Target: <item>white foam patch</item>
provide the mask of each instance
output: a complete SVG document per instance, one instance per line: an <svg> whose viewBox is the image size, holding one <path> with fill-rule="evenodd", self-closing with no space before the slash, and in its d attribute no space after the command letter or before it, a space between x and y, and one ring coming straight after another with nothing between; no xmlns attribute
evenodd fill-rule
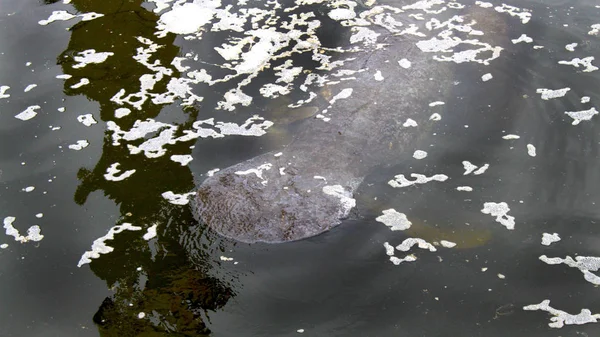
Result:
<svg viewBox="0 0 600 337"><path fill-rule="evenodd" d="M1 86L0 87L0 99L3 99L11 97L9 96L11 95L6 93L10 87L10 86L3 85Z"/></svg>
<svg viewBox="0 0 600 337"><path fill-rule="evenodd" d="M561 310L556 309L550 306L550 300L545 300L540 303L524 306L523 310L529 311L533 311L540 310L545 311L552 315L550 319L551 323L547 324L552 328L561 328L566 325L580 325L590 323L597 323L600 318L600 314L593 314L592 316L590 309L582 309L580 313L576 315L573 315Z"/></svg>
<svg viewBox="0 0 600 337"><path fill-rule="evenodd" d="M403 262L412 262L416 261L417 258L413 255L411 254L412 255L407 255L407 256L403 258L399 258L395 256L390 256L390 260L394 265L398 265L402 263Z"/></svg>
<svg viewBox="0 0 600 337"><path fill-rule="evenodd" d="M426 158L428 154L427 153L426 151L420 150L416 150L413 154L413 158L420 160Z"/></svg>
<svg viewBox="0 0 600 337"><path fill-rule="evenodd" d="M62 10L60 11L53 11L51 15L46 19L38 21L38 24L43 25L47 25L53 22L58 21L65 21L70 20L76 17L80 17L84 21L88 21L104 16L104 14L97 13L93 12L83 13L78 15L74 15ZM62 2L66 4L70 3L70 0L65 0Z"/></svg>
<svg viewBox="0 0 600 337"><path fill-rule="evenodd" d="M216 169L212 169L207 172L207 176L210 177L211 177L217 172L221 170L218 168L214 168Z"/></svg>
<svg viewBox="0 0 600 337"><path fill-rule="evenodd" d="M130 114L131 112L131 110L127 108L117 108L115 111L115 117L118 118L122 118Z"/></svg>
<svg viewBox="0 0 600 337"><path fill-rule="evenodd" d="M346 218L350 212L351 209L356 206L356 199L352 198L352 194L344 189L341 185L327 185L322 188L323 193L327 194L340 199L341 207L338 213L338 218L341 219Z"/></svg>
<svg viewBox="0 0 600 337"><path fill-rule="evenodd" d="M196 192L190 192L182 194L176 194L171 191L168 191L161 194L161 196L169 202L169 203L177 205L186 205L189 203L189 199L194 196L195 196Z"/></svg>
<svg viewBox="0 0 600 337"><path fill-rule="evenodd" d="M416 45L421 51L429 53L435 53L433 59L439 61L460 63L469 62L474 62L487 65L491 61L499 57L502 48L498 46L493 46L475 39L470 39L464 40L453 34L459 32L478 36L484 33L473 28L476 22L465 23L463 18L459 16L455 16L442 23L436 19L431 19L425 26L430 30L441 30L438 35L428 40L424 40L418 41ZM454 51L460 47L461 51ZM479 57L486 54L486 58ZM451 52L453 55L446 55Z"/></svg>
<svg viewBox="0 0 600 337"><path fill-rule="evenodd" d="M588 96L583 96L582 98L581 96L581 101L579 101L583 104L591 102L590 101L590 97Z"/></svg>
<svg viewBox="0 0 600 337"><path fill-rule="evenodd" d="M94 118L92 114L85 114L77 117L77 120L84 125L88 127L89 127L93 125L98 123L97 122Z"/></svg>
<svg viewBox="0 0 600 337"><path fill-rule="evenodd" d="M407 238L399 245L395 247L397 250L405 252L410 250L416 244L418 248L422 249L426 249L432 252L434 252L438 250L430 243L422 239L418 238Z"/></svg>
<svg viewBox="0 0 600 337"><path fill-rule="evenodd" d="M383 244L386 251L386 255L391 256L393 256L395 251L394 247L387 242L383 242L385 243Z"/></svg>
<svg viewBox="0 0 600 337"><path fill-rule="evenodd" d="M15 118L25 121L29 120L35 117L38 113L34 110L40 109L42 108L38 105L32 105L34 106L30 106L20 113L15 116Z"/></svg>
<svg viewBox="0 0 600 337"><path fill-rule="evenodd" d="M405 58L404 58L400 60L399 59L398 63L401 67L407 69L411 67L411 62Z"/></svg>
<svg viewBox="0 0 600 337"><path fill-rule="evenodd" d="M66 21L71 19L75 17L75 15L69 13L61 10L62 11L53 11L49 17L48 18L48 19L38 21L38 24L43 25L47 25L50 23L57 21Z"/></svg>
<svg viewBox="0 0 600 337"><path fill-rule="evenodd" d="M135 173L136 171L135 169L129 170L121 173L121 170L117 167L121 164L117 162L118 163L114 163L107 169L106 174L104 174L105 179L111 181L121 181L129 177ZM116 175L120 173L120 175Z"/></svg>
<svg viewBox="0 0 600 337"><path fill-rule="evenodd" d="M440 119L442 118L441 115L439 113L434 113L430 116L429 120L436 121L442 120Z"/></svg>
<svg viewBox="0 0 600 337"><path fill-rule="evenodd" d="M108 57L115 54L111 52L97 52L93 49L89 49L82 52L79 52L77 56L74 56L74 61L79 62L72 67L76 69L82 68L90 64L97 64L102 63L107 60Z"/></svg>
<svg viewBox="0 0 600 337"><path fill-rule="evenodd" d="M485 82L491 80L493 77L491 73L487 73L483 75L482 74L481 80Z"/></svg>
<svg viewBox="0 0 600 337"><path fill-rule="evenodd" d="M475 4L483 8L490 8L494 6L492 3L488 2L480 1L476 1Z"/></svg>
<svg viewBox="0 0 600 337"><path fill-rule="evenodd" d="M550 233L543 233L541 243L543 245L548 246L553 243L556 242L560 241L561 239L558 233L548 234Z"/></svg>
<svg viewBox="0 0 600 337"><path fill-rule="evenodd" d="M473 188L469 186L459 186L455 189L459 191L469 192L473 191Z"/></svg>
<svg viewBox="0 0 600 337"><path fill-rule="evenodd" d="M79 82L70 86L70 88L75 89L77 89L90 83L90 80L86 78L81 78Z"/></svg>
<svg viewBox="0 0 600 337"><path fill-rule="evenodd" d="M531 144L527 144L527 151L528 155L532 157L536 157L536 150L535 146Z"/></svg>
<svg viewBox="0 0 600 337"><path fill-rule="evenodd" d="M583 274L585 280L595 285L600 285L600 277L592 272L597 272L600 268L600 257L576 256L574 259L567 255L564 259L557 257L549 258L545 255L543 255L538 258L544 262L551 265L564 264L570 267L579 269Z"/></svg>
<svg viewBox="0 0 600 337"><path fill-rule="evenodd" d="M29 186L21 190L28 193L33 191L34 189L35 191L35 187L33 186Z"/></svg>
<svg viewBox="0 0 600 337"><path fill-rule="evenodd" d="M553 90L551 89L540 88L535 91L540 94L541 94L541 98L544 100L554 99L555 98L563 97L565 96L567 92L571 90L568 86L565 88Z"/></svg>
<svg viewBox="0 0 600 337"><path fill-rule="evenodd" d="M17 218L10 216L5 217L3 223L6 235L14 237L15 241L22 243L32 241L37 242L41 241L44 237L41 233L40 227L36 225L29 227L27 231L27 236L21 235L19 231L12 225Z"/></svg>
<svg viewBox="0 0 600 337"><path fill-rule="evenodd" d="M482 166L474 172L472 173L475 175L480 175L486 172L489 167L489 164L485 164Z"/></svg>
<svg viewBox="0 0 600 337"><path fill-rule="evenodd" d="M235 105L241 104L243 106L249 106L252 101L252 97L244 93L239 89L236 88L228 91L224 96L225 101L219 102L218 108L226 110L231 111L235 110Z"/></svg>
<svg viewBox="0 0 600 337"><path fill-rule="evenodd" d="M445 105L445 102L440 101L437 101L429 103L429 106L432 107L440 105Z"/></svg>
<svg viewBox="0 0 600 337"><path fill-rule="evenodd" d="M410 228L412 224L407 218L405 214L398 212L394 209L386 209L388 210L383 210L383 214L375 219L376 221L380 222L389 227L392 231L405 230Z"/></svg>
<svg viewBox="0 0 600 337"><path fill-rule="evenodd" d="M223 261L232 261L235 259L228 257L224 256L220 256L220 260Z"/></svg>
<svg viewBox="0 0 600 337"><path fill-rule="evenodd" d="M260 179L261 179L263 184L267 184L265 183L268 181L263 179L263 171L266 171L271 169L273 164L267 163L261 165L254 169L250 169L243 171L238 171L234 172L235 174L240 175L245 175L254 174Z"/></svg>
<svg viewBox="0 0 600 337"><path fill-rule="evenodd" d="M374 79L377 81L382 81L384 80L384 76L383 78L381 71L377 70L375 74L374 75Z"/></svg>
<svg viewBox="0 0 600 337"><path fill-rule="evenodd" d="M463 175L468 175L472 173L475 175L479 175L484 173L489 167L489 164L485 164L478 169L477 170L478 166L475 165L468 161L463 161L462 163L465 171Z"/></svg>
<svg viewBox="0 0 600 337"><path fill-rule="evenodd" d="M452 248L456 246L457 244L453 242L445 240L441 240L440 243L441 246L447 248Z"/></svg>
<svg viewBox="0 0 600 337"><path fill-rule="evenodd" d="M486 202L481 212L485 214L488 214L495 217L496 222L498 222L510 230L513 230L515 226L515 218L507 214L510 210L507 203L503 202L498 203L492 202Z"/></svg>
<svg viewBox="0 0 600 337"><path fill-rule="evenodd" d="M598 111L593 107L587 110L575 111L568 111L564 113L566 114L573 119L572 125L577 125L581 122L583 121L587 121L591 120L594 115L598 114Z"/></svg>
<svg viewBox="0 0 600 337"><path fill-rule="evenodd" d="M408 119L403 123L403 127L416 127L418 126L417 122L410 118L406 118Z"/></svg>
<svg viewBox="0 0 600 337"><path fill-rule="evenodd" d="M194 158L190 155L172 155L170 158L172 161L177 162L181 164L181 166L185 166L190 163L193 159Z"/></svg>
<svg viewBox="0 0 600 337"><path fill-rule="evenodd" d="M28 84L24 90L24 92L28 92L35 88L36 86L37 88L37 84L29 84L29 86Z"/></svg>
<svg viewBox="0 0 600 337"><path fill-rule="evenodd" d="M143 152L146 157L151 158L156 158L162 156L166 153L165 144L173 145L179 142L186 142L198 138L220 138L231 135L254 136L261 136L266 134L266 130L274 124L258 116L254 116L246 120L245 124L239 125L234 123L214 122L214 118L194 122L191 130L182 130L183 136L175 137L178 127L174 125L164 123L149 119L143 121L137 120L129 131L123 131L114 121L107 121L107 129L113 132L112 138L114 147L120 145L122 140L133 141L144 138L146 135L159 132L158 135L145 141L141 144L136 146L128 143L128 148L131 154L137 154ZM205 128L202 126L209 126L212 128Z"/></svg>
<svg viewBox="0 0 600 337"><path fill-rule="evenodd" d="M86 140L79 140L75 143L77 144L72 144L68 145L68 148L74 150L78 151L89 146L89 142Z"/></svg>
<svg viewBox="0 0 600 337"><path fill-rule="evenodd" d="M511 40L513 44L516 44L524 42L525 43L532 43L533 41L533 39L525 34L522 34L519 38Z"/></svg>
<svg viewBox="0 0 600 337"><path fill-rule="evenodd" d="M104 16L104 14L102 14L94 12L90 12L86 13L80 14L77 16L81 17L82 21L90 21Z"/></svg>
<svg viewBox="0 0 600 337"><path fill-rule="evenodd" d="M158 224L155 224L153 225L147 229L147 232L143 235L143 239L147 241L157 236L157 228Z"/></svg>
<svg viewBox="0 0 600 337"><path fill-rule="evenodd" d="M570 65L578 69L581 65L584 69L581 71L583 72L591 72L599 69L591 63L595 59L593 56L587 57L586 57L582 59L578 58L575 58L570 61L568 61L562 60L557 63L564 65Z"/></svg>
<svg viewBox="0 0 600 337"><path fill-rule="evenodd" d="M134 226L129 223L123 223L123 224L115 226L109 229L108 233L104 236L97 239L92 243L91 250L85 252L80 259L77 266L80 267L85 264L91 263L93 259L99 258L101 254L107 254L115 250L114 248L107 245L105 241L113 240L115 235L120 233L126 230L135 231L142 230L142 227Z"/></svg>
<svg viewBox="0 0 600 337"><path fill-rule="evenodd" d="M496 6L495 9L498 12L503 13L507 13L511 16L520 18L522 24L525 24L529 22L531 18L531 14L528 9L523 9L505 4L500 5L502 6Z"/></svg>
<svg viewBox="0 0 600 337"><path fill-rule="evenodd" d="M502 137L502 138L506 140L515 140L520 138L520 136L513 134L509 134Z"/></svg>
<svg viewBox="0 0 600 337"><path fill-rule="evenodd" d="M341 99L346 99L350 97L353 91L353 89L351 88L346 88L342 90L330 100L329 104L332 105L338 100Z"/></svg>
<svg viewBox="0 0 600 337"><path fill-rule="evenodd" d="M598 35L600 32L600 24L592 24L591 27L592 29L587 33L590 35Z"/></svg>
<svg viewBox="0 0 600 337"><path fill-rule="evenodd" d="M401 188L411 186L417 184L424 184L429 182L434 181L442 182L447 180L448 176L441 174L436 174L430 177L420 174L412 173L411 177L416 179L412 181L407 179L404 175L396 175L393 180L388 181L389 185L395 188Z"/></svg>
<svg viewBox="0 0 600 337"><path fill-rule="evenodd" d="M578 46L578 43L570 43L565 46L565 49L571 52L574 52L576 47Z"/></svg>

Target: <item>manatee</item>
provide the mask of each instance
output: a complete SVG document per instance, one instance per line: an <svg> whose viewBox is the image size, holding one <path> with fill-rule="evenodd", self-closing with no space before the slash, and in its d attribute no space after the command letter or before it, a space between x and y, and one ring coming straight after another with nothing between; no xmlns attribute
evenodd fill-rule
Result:
<svg viewBox="0 0 600 337"><path fill-rule="evenodd" d="M354 214L357 206L354 195L364 178L377 167L397 164L406 157L405 148L423 134L423 128L430 124L429 116L434 112L442 112L443 108L430 108L429 102L442 101L449 92L456 64L440 58L434 59L427 46L419 46L419 42L437 36L431 33L427 38L389 32L380 36L381 45L374 44L347 57L342 68L356 71L354 81L344 81L330 87L334 96L328 105L322 106L319 116L300 121L292 142L280 151L266 153L224 169L203 181L191 206L196 218L223 236L240 242L251 243L259 242L278 243L298 240L314 236L330 230ZM396 13L392 10L393 17L406 22L409 13ZM405 124L407 118L417 120L419 125L416 129ZM410 67L403 67L398 63L402 58L411 61ZM496 49L488 48L488 59L494 58ZM444 56L450 56L447 46L441 49ZM383 80L374 80L376 72L383 75ZM474 62L487 63L482 55Z"/></svg>

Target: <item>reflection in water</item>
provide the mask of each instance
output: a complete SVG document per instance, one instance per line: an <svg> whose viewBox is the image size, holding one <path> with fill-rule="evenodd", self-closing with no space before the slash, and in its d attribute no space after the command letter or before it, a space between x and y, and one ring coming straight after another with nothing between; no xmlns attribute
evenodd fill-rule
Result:
<svg viewBox="0 0 600 337"><path fill-rule="evenodd" d="M182 336L196 336L210 333L204 322L206 311L220 309L234 293L221 281L209 275L209 268L205 253L196 254L191 262L178 239L193 224L193 218L187 207L171 204L161 196L166 185L174 191L185 192L193 189L193 178L188 167L171 160L167 156L148 158L142 154L132 155L125 144L118 146L112 144L111 133L106 131L102 155L93 169L81 168L78 173L80 183L73 198L82 206L90 193L100 190L120 207L122 221L145 229L158 224L158 236L150 241L143 240L138 232L122 232L108 243L115 251L92 262L90 267L115 293L104 300L94 319L102 336L161 336L165 333L176 333ZM65 82L64 90L67 95L83 95L100 104L100 120L105 121L116 121L122 129L129 130L135 121L158 117L164 107L147 101L128 115L119 119L115 118L115 111L122 107L110 99L121 89L130 92L140 91L140 76L148 73L150 69L133 58L139 54L138 48L144 47L136 38L141 37L153 39L158 16L141 7L143 1L90 1L76 0L71 3L79 12L101 12L104 16L94 20L80 22L71 28L71 38L67 49L57 58L65 73L73 76ZM161 40L161 47L152 54L151 62L169 65L180 49L173 45L174 35L169 35ZM115 53L104 62L76 68L74 57L89 48L101 52L109 51ZM115 182L106 179L104 175L113 162L128 170L135 169L135 174L123 181ZM191 106L183 110L181 127L190 129L198 114L197 107ZM170 152L185 155L191 152L192 139L169 147ZM165 91L168 77L156 82L155 89ZM89 84L76 88L72 87L83 78L89 79Z"/></svg>

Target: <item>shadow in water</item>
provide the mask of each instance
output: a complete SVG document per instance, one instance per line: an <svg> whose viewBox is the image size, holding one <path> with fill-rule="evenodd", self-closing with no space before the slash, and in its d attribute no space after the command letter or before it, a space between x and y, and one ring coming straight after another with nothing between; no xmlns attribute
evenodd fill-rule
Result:
<svg viewBox="0 0 600 337"><path fill-rule="evenodd" d="M97 276L105 281L114 294L104 300L93 319L102 336L149 336L171 334L182 336L208 335L206 312L219 309L235 294L229 284L210 275L210 258L204 251L194 252L194 261L189 260L188 253L180 243L180 238L191 227L198 226L188 208L172 204L160 196L167 185L174 191L189 191L194 189L193 178L189 168L171 160L166 156L149 158L141 154L131 154L126 145L114 146L110 131L106 131L101 156L94 168L81 168L78 173L79 184L74 197L76 204L84 205L91 192L100 191L119 206L121 215L120 223L130 223L145 230L153 225L158 227L157 237L147 241L137 232L123 232L109 242L114 251L91 262L90 268ZM128 92L140 91L140 76L153 72L134 58L143 46L137 37L153 40L158 16L142 7L142 1L93 1L73 0L72 5L80 12L95 12L105 14L99 19L80 22L71 28L71 37L68 47L57 59L65 74L73 76L64 83L64 93L70 96L82 95L100 104L100 119L105 122L112 121L125 130L130 129L136 120L156 118L164 107L147 101L137 109L132 108L132 113L119 119L115 118L115 110L124 107L110 100L121 88ZM180 51L174 44L174 36L170 35L160 40L160 46L152 55L150 63L169 66ZM104 62L79 68L72 67L77 63L73 58L81 52L90 49L100 52L108 51L115 53ZM116 182L105 179L106 170L114 163L120 163L121 167L136 170L134 175L123 181ZM197 107L191 106L183 109L180 127L189 129L198 116ZM169 150L183 155L192 153L190 147L195 140L169 145ZM164 91L169 80L165 77L156 82L154 89ZM79 88L71 87L85 77L91 82Z"/></svg>

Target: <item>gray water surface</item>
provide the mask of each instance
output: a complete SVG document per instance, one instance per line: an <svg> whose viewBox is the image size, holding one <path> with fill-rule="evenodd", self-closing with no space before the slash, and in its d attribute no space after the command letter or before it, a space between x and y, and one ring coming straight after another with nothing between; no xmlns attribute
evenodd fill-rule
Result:
<svg viewBox="0 0 600 337"><path fill-rule="evenodd" d="M0 254L0 336L297 336L347 336L600 336L598 323L550 328L552 315L543 311L525 311L523 307L549 300L551 307L577 316L584 308L600 314L600 290L579 270L563 264L549 265L538 257L600 256L600 172L598 115L577 123L564 112L599 108L600 71L558 63L599 55L600 36L591 25L600 24L600 7L593 1L512 1L516 13L531 13L530 22L495 9L503 4L495 1L492 7L466 2L429 1L392 15L407 27L412 23L428 36L396 35L374 24L368 27L380 33L377 42L418 41L438 36L438 30L428 31L424 23L435 18L441 23L456 15L480 22L472 26L485 34L468 36L503 48L488 64L444 62L450 75L431 79L431 101L415 102L415 114L398 111L395 127L400 134L386 146L402 159L377 166L366 177L353 196L357 203L352 217L319 236L283 244L242 244L222 237L194 218L189 206L169 202L163 193L192 193L214 168L225 168L271 151L284 151L297 135L321 120L308 110L295 110L288 105L309 97L300 87L308 73L330 76L324 86L308 85L317 98L304 105L322 112L343 88L354 87L352 78L333 84L335 70L321 70L310 52L272 60L257 73L213 84L188 82L191 90L169 103L159 102L158 93L173 93L171 79L192 78L188 72L204 69L216 80L236 73L214 48L253 29L248 22L242 31L211 29L218 19L199 27L202 34L169 32L160 38L159 19L182 4L167 1L164 10L154 10L162 2L1 0L0 7L0 86L11 86L0 100L0 219L16 218L12 224L23 237L33 224L41 227L42 241L17 242L13 236L2 234ZM402 9L413 1L338 2L322 1L287 12L297 1L283 0L274 12L280 23L301 12L313 13L322 26L314 33L322 45L315 50L335 61L381 52L372 43L349 43L353 30L330 17L335 8L364 12L383 4ZM262 97L259 88L276 80L275 68L289 59L306 71L290 83L290 93L279 97ZM383 243L397 246L408 238L421 238L431 243L447 240L457 244L453 249L435 245L435 252L415 247L407 252L394 251L397 258L413 254L417 261L392 264ZM199 126L217 133L176 140L205 120L242 125L255 115L261 116L246 125L257 125L253 135L230 134L206 123ZM445 174L449 179L395 189L387 183L398 174ZM82 255L114 227L124 223L141 228L117 233L104 243L114 249L81 264ZM516 226L511 231L482 210L485 202L507 203ZM251 82L242 91L253 98L250 105L237 104L232 111L220 108L226 94L246 79ZM243 8L274 9L277 2L212 1L213 7L240 14ZM391 208L406 215L412 227L396 232L375 219ZM138 110L133 99L125 103L117 98L141 91L141 79L163 72ZM93 12L104 15L86 22L78 18L41 25L56 10L76 15ZM134 129L141 121L165 123L139 136L116 140L114 135ZM78 66L79 53L88 50L114 53L101 62ZM411 81L410 67L405 77L375 80L376 69L367 62L362 74L372 74L373 86L385 87L385 81ZM482 175L465 175L463 161L490 166ZM114 182L107 170L117 162L121 171L135 170L128 178ZM564 96L546 100L536 90L570 88ZM424 53L420 61L439 62L433 58L470 48L463 44L448 52ZM14 117L32 105L39 105L36 116L26 121ZM542 246L542 233L558 233L562 241ZM77 117L91 113L96 123L86 127ZM174 154L194 158L184 165L171 159ZM187 21L199 20L210 1L195 1L205 8ZM512 43L523 34L534 39L531 43ZM413 159L414 150L426 150L427 158ZM401 127L408 117L418 122L418 127ZM84 139L89 145L79 150L68 148ZM116 109L129 108L129 114L118 119ZM143 239L149 228L156 228L156 237ZM472 186L473 192L457 191L458 186ZM391 55L389 62L398 63L403 55ZM192 92L203 100L186 102ZM527 144L535 146L535 157L528 154ZM489 72L494 78L484 82L481 77ZM323 154L334 150L323 143ZM597 264L588 270L597 277ZM260 24L278 26L263 18ZM441 121L428 119L439 112ZM77 88L83 77L90 82ZM577 43L572 52L564 46ZM502 139L511 133L519 139ZM28 84L38 85L25 93ZM255 39L243 52L259 42Z"/></svg>

